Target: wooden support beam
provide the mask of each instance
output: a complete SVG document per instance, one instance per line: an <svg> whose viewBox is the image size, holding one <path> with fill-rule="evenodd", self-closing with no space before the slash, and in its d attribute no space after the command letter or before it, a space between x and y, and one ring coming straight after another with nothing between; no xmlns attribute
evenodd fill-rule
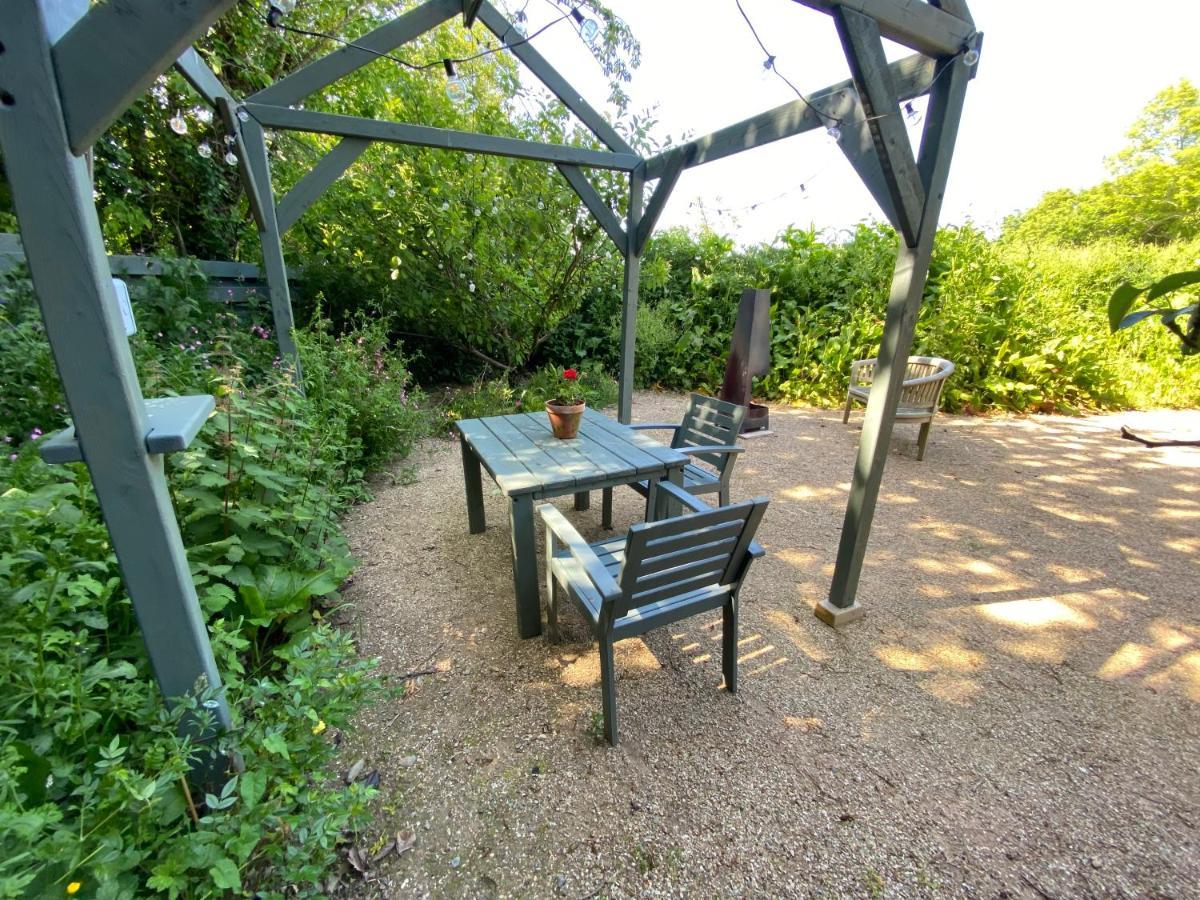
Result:
<svg viewBox="0 0 1200 900"><path fill-rule="evenodd" d="M404 144L577 165L581 166L629 171L640 163L640 158L633 154L618 153L453 130L308 111L251 103L246 103L247 110L262 125L285 130L304 131Z"/></svg>
<svg viewBox="0 0 1200 900"><path fill-rule="evenodd" d="M463 25L468 29L472 27L479 10L482 0L462 0L463 14Z"/></svg>
<svg viewBox="0 0 1200 900"><path fill-rule="evenodd" d="M632 396L634 380L636 330L636 321L639 293L641 258L635 243L643 212L645 178L641 167L630 173L629 202L626 219L627 250L625 254L622 298L618 390L618 421L628 425L632 419Z"/></svg>
<svg viewBox="0 0 1200 900"><path fill-rule="evenodd" d="M208 104L215 109L220 98L228 103L235 106L237 102L194 48L189 47L175 62L175 67Z"/></svg>
<svg viewBox="0 0 1200 900"><path fill-rule="evenodd" d="M197 38L234 4L235 0L112 0L95 6L54 45L52 53L70 146L74 154L81 156L151 83Z"/></svg>
<svg viewBox="0 0 1200 900"><path fill-rule="evenodd" d="M44 23L37 2L7 2L3 9L0 83L13 100L0 114L0 148L30 271L49 341L84 457L158 685L166 698L175 700L206 686L218 692L212 709L219 727L228 728L230 718L165 477L162 456L148 453L146 408L118 308L86 163L70 146ZM97 47L90 52L104 56L107 48Z"/></svg>
<svg viewBox="0 0 1200 900"><path fill-rule="evenodd" d="M884 37L926 54L934 56L949 56L959 53L974 33L972 24L922 0L793 0L801 5L830 14L841 8L859 12L875 20Z"/></svg>
<svg viewBox="0 0 1200 900"><path fill-rule="evenodd" d="M819 619L833 626L850 622L863 614L856 595L906 369L927 276L967 86L972 73L959 56L945 61L951 68L934 87L923 136L919 167L928 176L925 184L926 198L917 247L900 246L876 369L873 389L870 393L829 596L813 610Z"/></svg>
<svg viewBox="0 0 1200 900"><path fill-rule="evenodd" d="M274 203L268 187L265 193L260 183L256 180L249 162L251 155L248 151L240 123L236 116L236 108L234 103L222 96L218 96L216 105L217 111L228 134L234 137L233 149L238 158L238 167L239 179L247 196L252 217L260 234L266 228L267 212L269 208L273 216Z"/></svg>
<svg viewBox="0 0 1200 900"><path fill-rule="evenodd" d="M635 253L640 257L683 171L683 158L677 157L669 162L660 178L650 201L647 205L639 223L633 243Z"/></svg>
<svg viewBox="0 0 1200 900"><path fill-rule="evenodd" d="M312 169L301 179L277 205L276 216L279 232L284 233L298 220L305 210L323 194L359 157L372 143L364 139L347 137L342 139L334 148L324 155Z"/></svg>
<svg viewBox="0 0 1200 900"><path fill-rule="evenodd" d="M296 71L247 99L257 103L285 106L297 103L315 92L378 59L380 54L390 52L444 23L463 10L462 0L428 0L423 4L353 41L356 47L344 46Z"/></svg>
<svg viewBox="0 0 1200 900"><path fill-rule="evenodd" d="M620 253L624 255L628 248L628 239L616 215L592 185L583 171L575 166L560 163L556 166L597 222L606 232Z"/></svg>
<svg viewBox="0 0 1200 900"><path fill-rule="evenodd" d="M608 122L605 118L590 105L575 88L566 81L558 72L534 47L529 41L510 45L511 52L573 113L607 146L615 152L636 155L635 151ZM510 39L513 33L510 23L491 3L484 0L479 10L479 19L497 38L503 41Z"/></svg>
<svg viewBox="0 0 1200 900"><path fill-rule="evenodd" d="M969 9L966 0L928 0L931 4L956 17L974 26L974 21Z"/></svg>
<svg viewBox="0 0 1200 900"><path fill-rule="evenodd" d="M292 365L297 385L302 386L302 370L294 336L295 326L282 243L282 233L277 221L267 148L262 126L252 118L241 125L246 167L256 190L263 199L263 223L259 231L264 270L266 274L280 359Z"/></svg>
<svg viewBox="0 0 1200 900"><path fill-rule="evenodd" d="M810 95L809 102L797 99L661 153L646 161L646 179L651 180L660 177L671 157L679 155L684 156L684 168L690 168L830 124L828 115L818 112L830 104L842 103L855 89L853 79L826 87ZM936 61L919 53L891 63L889 70L899 101L912 99L927 94L937 71Z"/></svg>
<svg viewBox="0 0 1200 900"><path fill-rule="evenodd" d="M878 26L871 18L845 7L834 10L834 18L864 111L891 201L883 210L892 211L900 232L909 247L916 246L925 199L923 188L900 109L897 93L892 83Z"/></svg>
<svg viewBox="0 0 1200 900"><path fill-rule="evenodd" d="M887 180L876 149L871 127L857 93L852 91L837 103L827 104L824 108L842 122L838 142L839 147L894 228L900 233L900 226Z"/></svg>

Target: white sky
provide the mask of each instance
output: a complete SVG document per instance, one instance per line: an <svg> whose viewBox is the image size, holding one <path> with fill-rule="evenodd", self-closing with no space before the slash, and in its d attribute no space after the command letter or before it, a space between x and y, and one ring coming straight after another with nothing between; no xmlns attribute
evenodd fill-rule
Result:
<svg viewBox="0 0 1200 900"><path fill-rule="evenodd" d="M971 11L985 38L979 74L970 87L943 212L943 224L972 220L984 227L997 225L1008 213L1032 205L1048 189L1091 185L1105 178L1104 158L1123 146L1125 132L1154 93L1186 76L1200 83L1200 56L1194 47L1200 28L1200 5L1193 0L1158 0L1141 4L1100 0L972 0ZM643 61L628 89L635 111L656 110L659 136L701 135L795 98L775 75L763 75L763 56L732 0L608 0L609 6L629 24L642 45ZM702 203L713 228L746 243L769 239L789 224L835 229L882 216L844 157L822 130L801 135L684 172L659 225L700 225ZM786 0L741 0L781 71L806 94L850 76L831 18ZM596 106L602 108L608 91L598 65L565 21L537 37L534 45ZM550 0L529 0L531 31L555 16ZM890 59L909 52L889 45ZM505 0L511 12L525 0ZM737 210L720 216L711 210Z"/></svg>

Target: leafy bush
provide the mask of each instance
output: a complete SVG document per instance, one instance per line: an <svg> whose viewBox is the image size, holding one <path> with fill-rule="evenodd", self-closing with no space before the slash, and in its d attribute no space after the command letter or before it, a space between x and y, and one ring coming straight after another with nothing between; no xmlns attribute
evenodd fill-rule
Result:
<svg viewBox="0 0 1200 900"><path fill-rule="evenodd" d="M120 897L156 892L193 897L249 892L280 897L284 890L316 893L340 843L362 823L371 791L336 783L331 736L377 687L369 663L357 659L350 638L317 623L353 564L337 518L346 505L363 496L362 475L410 448L426 427L401 356L384 351L380 326L333 337L320 324L299 337L314 389L301 396L275 358L275 344L267 326L230 312L214 313L186 264L143 287L132 348L146 395L207 391L217 394L219 408L188 450L168 457L168 477L185 545L236 723L218 746L246 764L241 775L226 774L210 793L188 797L182 778L196 760L212 751L178 735L182 716L205 714L196 696L168 712L157 695L129 598L125 595L85 466L48 467L36 457L36 436L0 457L0 896L60 896L75 883L83 896ZM5 286L6 343L0 340L0 403L15 410L45 376L44 365L18 365L24 358L50 359L25 287L18 280Z"/></svg>
<svg viewBox="0 0 1200 900"><path fill-rule="evenodd" d="M596 363L589 361L574 367L578 374L570 390L574 396L581 397L586 404L596 410L615 405L618 395L617 383ZM547 365L530 375L520 391L517 407L525 411L537 411L543 409L547 402L563 395L564 391L563 369Z"/></svg>

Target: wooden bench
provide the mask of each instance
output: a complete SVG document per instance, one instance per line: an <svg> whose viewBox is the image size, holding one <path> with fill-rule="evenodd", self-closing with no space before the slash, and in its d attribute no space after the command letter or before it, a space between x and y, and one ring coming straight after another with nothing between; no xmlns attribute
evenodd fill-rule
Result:
<svg viewBox="0 0 1200 900"><path fill-rule="evenodd" d="M944 358L922 357L909 357L899 403L895 416L896 421L922 422L918 438L918 462L923 459L932 421L940 405L940 399L946 380L955 370L954 364ZM843 419L844 424L848 422L853 401L867 403L874 377L877 360L873 358L856 361L852 363Z"/></svg>
<svg viewBox="0 0 1200 900"><path fill-rule="evenodd" d="M769 502L765 496L715 509L673 483L652 482L650 507L657 510L660 492L684 505L684 515L633 525L628 534L588 544L555 506L546 504L537 508L546 527L546 583L548 599L548 635L557 642L559 595L564 592L583 611L599 644L605 737L614 746L618 739L614 642L711 610L723 609L722 656L726 690L736 693L739 590L753 560L766 552L752 539Z"/></svg>

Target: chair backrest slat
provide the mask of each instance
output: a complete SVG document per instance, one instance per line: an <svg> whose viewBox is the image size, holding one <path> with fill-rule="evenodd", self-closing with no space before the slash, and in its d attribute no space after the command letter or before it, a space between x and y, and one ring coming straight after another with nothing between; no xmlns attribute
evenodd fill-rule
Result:
<svg viewBox="0 0 1200 900"><path fill-rule="evenodd" d="M694 393L690 397L689 407L672 444L675 448L718 445L727 446L735 444L747 411L745 407L722 400ZM722 472L731 457L727 454L699 454L697 458Z"/></svg>
<svg viewBox="0 0 1200 900"><path fill-rule="evenodd" d="M734 590L745 569L749 544L767 505L766 497L632 527L626 541L624 558L618 580L623 594L614 601L613 617L620 618L641 607L700 589L727 586Z"/></svg>

